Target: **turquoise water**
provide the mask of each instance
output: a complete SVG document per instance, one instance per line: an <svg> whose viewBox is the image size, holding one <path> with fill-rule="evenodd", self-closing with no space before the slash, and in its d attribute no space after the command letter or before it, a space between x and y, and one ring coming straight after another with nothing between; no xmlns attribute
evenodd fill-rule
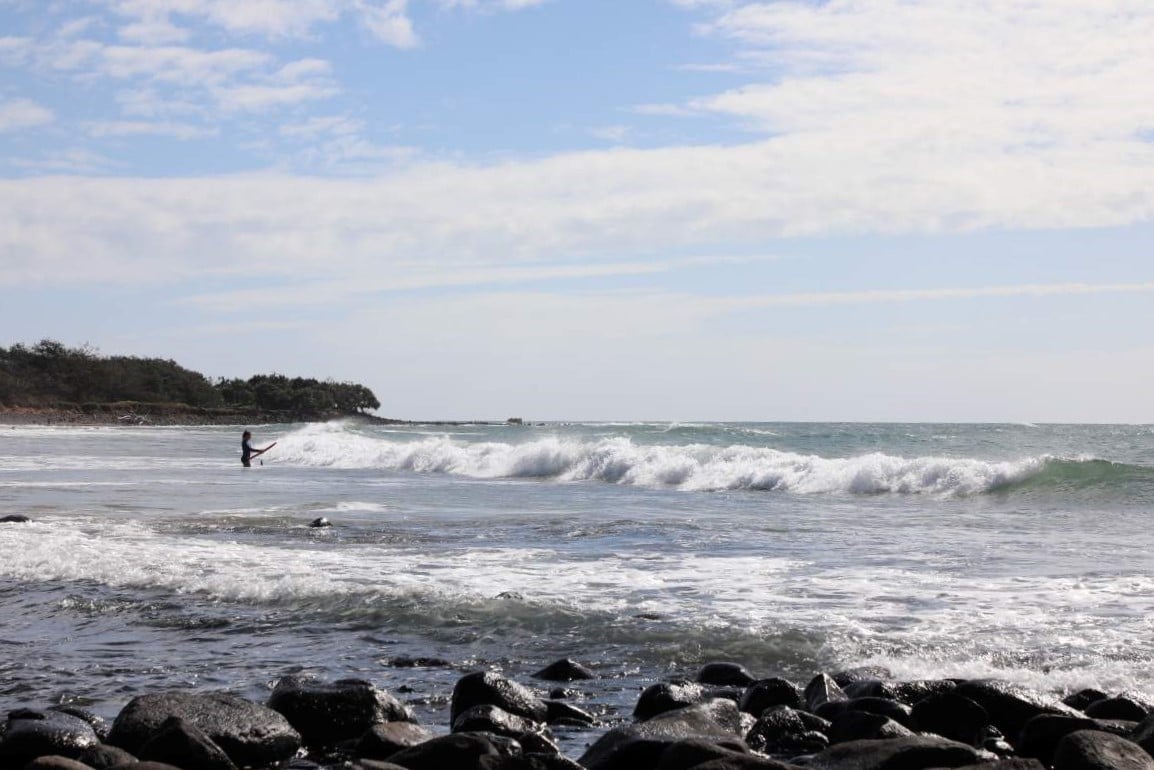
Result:
<svg viewBox="0 0 1154 770"><path fill-rule="evenodd" d="M253 427L256 445L279 441L256 468L241 469L237 428L0 428L0 515L29 514L34 523L0 527L0 709L71 701L112 717L133 694L177 687L226 688L260 700L283 673L306 671L329 677L362 676L405 695L426 724L444 730L451 684L464 672L489 667L531 684L530 673L559 657L575 657L604 676L583 689L582 704L612 720L628 716L640 686L720 658L741 662L758 675L805 679L820 670L866 664L888 665L898 677L995 676L1058 691L1087 686L1154 693L1154 585L1150 518L1154 511L1154 428L1147 426L755 424L597 424L404 428L337 424ZM415 656L441 658L445 666L414 668L397 664ZM561 736L570 749L587 743L588 733ZM306 525L322 515L335 526L319 530Z"/></svg>

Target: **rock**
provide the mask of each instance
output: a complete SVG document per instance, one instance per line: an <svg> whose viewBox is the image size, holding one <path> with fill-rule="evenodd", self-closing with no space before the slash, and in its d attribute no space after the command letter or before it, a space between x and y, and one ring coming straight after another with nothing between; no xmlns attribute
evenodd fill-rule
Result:
<svg viewBox="0 0 1154 770"><path fill-rule="evenodd" d="M912 709L908 706L891 699L879 697L860 697L850 699L847 704L847 711L862 711L887 717L907 728L913 729Z"/></svg>
<svg viewBox="0 0 1154 770"><path fill-rule="evenodd" d="M142 761L131 765L129 768L117 768L117 770L183 770L185 769L165 763L153 761Z"/></svg>
<svg viewBox="0 0 1154 770"><path fill-rule="evenodd" d="M594 679L596 675L588 668L570 659L563 659L554 662L532 675L534 678L557 682L565 682Z"/></svg>
<svg viewBox="0 0 1154 770"><path fill-rule="evenodd" d="M914 681L893 683L887 687L886 697L891 697L901 702L912 706L921 700L931 695L955 691L959 683L952 680L916 680Z"/></svg>
<svg viewBox="0 0 1154 770"><path fill-rule="evenodd" d="M400 656L383 661L384 664L397 668L442 668L452 666L451 662L445 659L433 657L419 657Z"/></svg>
<svg viewBox="0 0 1154 770"><path fill-rule="evenodd" d="M874 680L851 681L842 688L848 698L852 699L866 697L875 697L895 699L895 688L891 683Z"/></svg>
<svg viewBox="0 0 1154 770"><path fill-rule="evenodd" d="M1154 770L1154 759L1141 746L1126 739L1104 732L1088 730L1072 732L1060 741L1054 755L1053 766L1054 770Z"/></svg>
<svg viewBox="0 0 1154 770"><path fill-rule="evenodd" d="M32 521L29 516L21 515L7 515L0 518L0 523L27 523Z"/></svg>
<svg viewBox="0 0 1154 770"><path fill-rule="evenodd" d="M749 752L747 747L729 748L707 740L695 739L688 739L668 744L661 754L656 765L653 770L681 770L694 767L705 762L721 758L728 758L735 755L740 756L748 756Z"/></svg>
<svg viewBox="0 0 1154 770"><path fill-rule="evenodd" d="M804 699L809 711L816 713L818 708L826 703L847 701L848 697L838 684L830 677L823 673L816 676L808 683L804 691Z"/></svg>
<svg viewBox="0 0 1154 770"><path fill-rule="evenodd" d="M1066 735L1080 730L1097 729L1094 721L1085 717L1074 717L1051 714L1041 714L1032 718L1024 725L1015 745L1017 752L1024 757L1037 759L1047 766L1051 764L1054 753L1059 743Z"/></svg>
<svg viewBox="0 0 1154 770"><path fill-rule="evenodd" d="M137 761L137 757L122 749L117 747L101 744L84 752L78 759L96 770L109 770L119 765L131 764Z"/></svg>
<svg viewBox="0 0 1154 770"><path fill-rule="evenodd" d="M829 740L823 731L830 726L826 722L821 732L805 720L806 715L787 706L777 706L765 710L753 727L746 735L746 740L750 747L763 753L778 757L788 757L812 753L825 749L829 744Z"/></svg>
<svg viewBox="0 0 1154 770"><path fill-rule="evenodd" d="M103 740L107 735L108 727L104 719L97 715L85 709L68 705L55 705L49 707L48 711L56 712L70 715L81 719L89 724L93 729L99 739Z"/></svg>
<svg viewBox="0 0 1154 770"><path fill-rule="evenodd" d="M24 765L23 770L94 770L90 766L77 760L55 755L48 755L39 757Z"/></svg>
<svg viewBox="0 0 1154 770"><path fill-rule="evenodd" d="M830 745L863 740L878 740L908 737L914 735L911 731L897 722L883 715L865 711L856 711L850 710L842 714L832 721L828 734Z"/></svg>
<svg viewBox="0 0 1154 770"><path fill-rule="evenodd" d="M1062 702L1066 705L1083 712L1088 706L1097 701L1106 699L1110 696L1099 690L1091 688L1086 688L1063 698Z"/></svg>
<svg viewBox="0 0 1154 770"><path fill-rule="evenodd" d="M802 694L800 688L787 680L779 678L770 678L755 682L746 689L739 701L739 709L758 718L768 708L776 706L786 706L790 708L799 708L802 703Z"/></svg>
<svg viewBox="0 0 1154 770"><path fill-rule="evenodd" d="M434 737L431 732L413 722L387 722L374 725L361 736L356 746L355 752L358 757L377 759L386 759L397 752L424 742Z"/></svg>
<svg viewBox="0 0 1154 770"><path fill-rule="evenodd" d="M543 700L538 697L528 688L491 672L476 672L465 676L458 680L452 693L450 723L454 723L461 713L476 705L495 705L509 713L528 718L536 722L542 722L546 720L548 710Z"/></svg>
<svg viewBox="0 0 1154 770"><path fill-rule="evenodd" d="M970 699L952 692L944 692L931 695L918 701L911 709L913 724L918 730L935 734L945 738L975 746L980 744L984 739L983 730L989 722L989 715L981 705Z"/></svg>
<svg viewBox="0 0 1154 770"><path fill-rule="evenodd" d="M1083 710L1086 715L1098 719L1116 719L1140 722L1149 715L1150 709L1135 699L1123 696L1101 699L1090 704Z"/></svg>
<svg viewBox="0 0 1154 770"><path fill-rule="evenodd" d="M704 688L697 683L685 682L661 682L649 686L642 692L632 714L636 719L644 721L665 712L676 710L701 702L708 697Z"/></svg>
<svg viewBox="0 0 1154 770"><path fill-rule="evenodd" d="M726 662L713 662L705 664L698 673L696 679L698 683L710 685L726 686L747 687L757 681L744 667L736 663Z"/></svg>
<svg viewBox="0 0 1154 770"><path fill-rule="evenodd" d="M985 708L993 724L1007 736L1017 736L1027 721L1040 714L1047 713L1071 716L1083 716L1080 712L1070 708L1055 698L1026 690L1005 682L993 680L973 680L964 682L953 691L957 694L969 698Z"/></svg>
<svg viewBox="0 0 1154 770"><path fill-rule="evenodd" d="M280 679L267 702L269 707L283 715L300 735L305 745L315 747L332 746L344 740L356 739L375 724L386 722L403 722L414 721L410 710L388 693L377 688L370 682L358 679L345 679L327 683L310 678L291 676Z"/></svg>
<svg viewBox="0 0 1154 770"><path fill-rule="evenodd" d="M310 522L308 526L311 528L328 528L334 526L326 517L318 517Z"/></svg>
<svg viewBox="0 0 1154 770"><path fill-rule="evenodd" d="M491 705L477 705L463 712L453 722L451 731L455 733L465 732L482 733L490 733L515 739L519 739L524 734L542 731L541 723L507 712L499 707Z"/></svg>
<svg viewBox="0 0 1154 770"><path fill-rule="evenodd" d="M179 766L184 770L236 770L236 766L216 743L211 740L204 732L191 723L178 717L169 717L160 728L140 749L137 756L141 761L155 761Z"/></svg>
<svg viewBox="0 0 1154 770"><path fill-rule="evenodd" d="M654 766L668 746L679 741L697 739L723 746L740 752L748 748L739 736L740 713L733 701L718 699L663 713L647 721L615 728L605 733L579 758L578 763L589 770L635 770Z"/></svg>
<svg viewBox="0 0 1154 770"><path fill-rule="evenodd" d="M470 733L457 733L431 739L415 746L401 750L387 759L391 763L412 770L447 770L459 768L463 770L477 766L482 759L521 756L520 747L514 742L497 741L487 736Z"/></svg>
<svg viewBox="0 0 1154 770"><path fill-rule="evenodd" d="M3 739L0 739L0 767L14 766L18 767L38 757L45 756L59 756L76 760L86 751L98 745L100 741L92 725L80 717L52 710L17 709L9 713Z"/></svg>
<svg viewBox="0 0 1154 770"><path fill-rule="evenodd" d="M358 761L352 766L356 770L408 770L401 766L388 762L369 759L363 759ZM314 766L320 770L320 766Z"/></svg>
<svg viewBox="0 0 1154 770"><path fill-rule="evenodd" d="M293 756L301 744L301 738L284 716L271 709L227 693L188 693L176 691L135 697L117 716L107 742L135 754L155 734L169 717L179 717L197 726L238 765L269 765Z"/></svg>
<svg viewBox="0 0 1154 770"><path fill-rule="evenodd" d="M596 718L591 714L573 705L555 700L546 700L547 712L546 722L551 725L584 726L589 726L596 723Z"/></svg>
<svg viewBox="0 0 1154 770"><path fill-rule="evenodd" d="M1134 728L1128 739L1140 745L1149 753L1154 756L1154 714L1141 722Z"/></svg>
<svg viewBox="0 0 1154 770"><path fill-rule="evenodd" d="M955 770L1046 770L1046 766L1035 759L1010 758L995 761L963 766Z"/></svg>
<svg viewBox="0 0 1154 770"><path fill-rule="evenodd" d="M889 669L879 666L862 666L834 673L831 678L843 689L852 683L867 682L883 682L893 679L893 674Z"/></svg>
<svg viewBox="0 0 1154 770"><path fill-rule="evenodd" d="M817 770L924 770L930 768L951 768L978 763L981 757L975 749L960 743L938 738L916 736L894 739L856 741L835 745L811 757L808 766Z"/></svg>
<svg viewBox="0 0 1154 770"><path fill-rule="evenodd" d="M696 766L692 770L797 770L796 766L769 759L763 758L751 755L747 756L737 756L712 760Z"/></svg>

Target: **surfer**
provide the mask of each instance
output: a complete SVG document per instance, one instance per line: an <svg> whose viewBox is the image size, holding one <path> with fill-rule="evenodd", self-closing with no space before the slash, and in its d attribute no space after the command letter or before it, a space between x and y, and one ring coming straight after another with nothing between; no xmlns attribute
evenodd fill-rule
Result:
<svg viewBox="0 0 1154 770"><path fill-rule="evenodd" d="M260 455L272 448L277 443L274 442L266 447L259 449L255 449L251 446L250 442L252 435L250 431L245 430L242 435L242 455L241 460L244 467L251 467L251 459Z"/></svg>

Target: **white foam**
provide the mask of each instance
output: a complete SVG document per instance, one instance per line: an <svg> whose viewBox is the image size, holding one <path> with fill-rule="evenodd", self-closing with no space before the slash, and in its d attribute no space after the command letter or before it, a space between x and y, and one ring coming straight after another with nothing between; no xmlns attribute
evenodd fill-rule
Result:
<svg viewBox="0 0 1154 770"><path fill-rule="evenodd" d="M310 427L284 437L277 448L280 462L305 465L453 474L477 478L531 478L570 481L594 480L608 483L705 491L748 489L786 491L801 494L917 494L959 496L975 494L1022 479L1039 470L1046 461L1046 456L1003 462L941 457L906 458L877 452L850 458L825 458L762 447L697 445L640 445L623 436L584 440L549 436L520 443L463 441L446 435L420 437L406 441L352 432L332 424Z"/></svg>

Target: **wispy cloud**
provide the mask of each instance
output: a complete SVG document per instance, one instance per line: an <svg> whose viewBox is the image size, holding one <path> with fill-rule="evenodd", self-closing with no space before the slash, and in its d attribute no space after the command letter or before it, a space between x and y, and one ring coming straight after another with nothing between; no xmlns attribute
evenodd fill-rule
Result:
<svg viewBox="0 0 1154 770"><path fill-rule="evenodd" d="M5 101L0 101L0 133L19 131L52 123L55 119L54 113L49 109L29 99L13 99Z"/></svg>
<svg viewBox="0 0 1154 770"><path fill-rule="evenodd" d="M1110 294L1139 294L1154 293L1154 282L1088 284L1087 283L1032 284L957 288L945 288L803 293L729 298L717 301L716 306L727 310L762 307L787 306L827 306L831 305L893 303L991 298L1076 296Z"/></svg>

